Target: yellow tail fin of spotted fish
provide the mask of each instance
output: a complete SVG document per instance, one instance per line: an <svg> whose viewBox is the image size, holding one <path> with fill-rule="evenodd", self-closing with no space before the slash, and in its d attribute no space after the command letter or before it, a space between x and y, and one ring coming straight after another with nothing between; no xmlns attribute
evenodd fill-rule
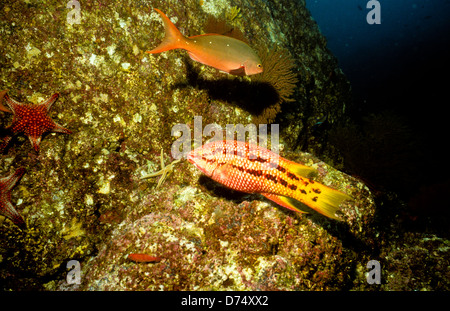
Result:
<svg viewBox="0 0 450 311"><path fill-rule="evenodd" d="M351 200L352 198L346 194L309 179L308 176L309 176L317 171L313 168L292 161L284 160L288 163L284 164L288 170L298 176L299 178L296 191L290 196L279 195L271 193L262 193L262 195L280 205L284 207L297 212L306 213L311 212L312 209L328 217L339 220L338 216L336 214L341 203L346 200Z"/></svg>
<svg viewBox="0 0 450 311"><path fill-rule="evenodd" d="M320 189L321 193L310 198L309 198L302 193L293 197L289 197L281 195L262 193L266 198L282 206L296 212L307 213L311 212L311 209L328 217L338 220L340 220L336 213L339 209L341 203L346 200L351 200L351 197L341 192L317 183L314 184L317 186L321 186Z"/></svg>

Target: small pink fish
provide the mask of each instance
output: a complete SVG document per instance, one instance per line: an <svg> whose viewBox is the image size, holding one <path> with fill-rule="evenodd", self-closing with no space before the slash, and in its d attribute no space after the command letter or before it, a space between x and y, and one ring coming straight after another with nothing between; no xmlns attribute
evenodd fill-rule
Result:
<svg viewBox="0 0 450 311"><path fill-rule="evenodd" d="M128 259L133 261L135 262L152 263L156 263L161 261L162 259L163 258L151 256L147 254L136 253L132 253L128 255Z"/></svg>
<svg viewBox="0 0 450 311"><path fill-rule="evenodd" d="M261 73L263 69L261 62L258 56L246 43L234 38L217 34L206 34L189 37L184 37L176 27L162 11L155 9L161 16L163 20L165 29L165 38L159 46L145 53L155 54L174 49L183 49L188 51L189 55L193 60L231 74L243 76Z"/></svg>

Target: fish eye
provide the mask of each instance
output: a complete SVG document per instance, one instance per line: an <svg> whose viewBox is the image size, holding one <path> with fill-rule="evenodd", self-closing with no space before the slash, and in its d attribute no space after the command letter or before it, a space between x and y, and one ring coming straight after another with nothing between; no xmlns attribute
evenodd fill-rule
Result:
<svg viewBox="0 0 450 311"><path fill-rule="evenodd" d="M261 64L257 64L258 69L259 68L262 68L262 65Z"/></svg>

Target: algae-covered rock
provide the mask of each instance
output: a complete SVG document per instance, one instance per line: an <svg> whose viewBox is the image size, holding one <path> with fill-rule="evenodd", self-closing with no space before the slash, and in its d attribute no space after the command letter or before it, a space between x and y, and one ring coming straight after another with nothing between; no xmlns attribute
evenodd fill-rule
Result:
<svg viewBox="0 0 450 311"><path fill-rule="evenodd" d="M17 136L0 158L1 176L21 166L28 170L12 193L12 202L27 222L27 229L20 230L4 217L0 217L0 276L2 289L93 290L178 290L305 290L361 288L366 282L364 265L379 255L379 233L374 225L375 205L372 195L364 184L329 165L341 167L342 161L322 130L316 131L316 123L321 120L332 126L346 118L345 112L349 105L350 86L326 47L326 42L305 7L304 1L222 0L122 1L82 1L79 10L60 1L3 1L0 5L0 89L21 102L38 103L57 91L61 94L50 113L55 122L73 131L70 135L50 134L43 137L39 153L34 152L24 136ZM331 220L316 214L300 215L275 205L258 195L248 195L229 190L207 178L185 160L177 163L160 187L156 187L158 178L141 180L147 170L158 171L162 161L167 165L173 160L170 153L176 132L171 132L176 124L186 124L192 131L196 115L202 117L202 124L248 124L255 120L270 120L279 124L284 157L315 167L318 172L314 179L351 195L353 199L342 204L342 221ZM263 55L276 55L288 63L272 74L288 73L289 77L246 77L230 76L191 60L184 51L177 50L154 55L143 53L158 45L164 35L161 18L149 5L161 8L185 35L203 34L210 16L240 30L250 46ZM67 263L72 260L80 262L81 284L67 282ZM163 258L158 263L137 263L126 259L130 253L143 253ZM4 129L11 121L11 115L0 111L0 126ZM286 81L277 85L272 81Z"/></svg>
<svg viewBox="0 0 450 311"><path fill-rule="evenodd" d="M92 290L277 290L336 289L347 287L352 283L351 273L361 256L354 247L370 248L374 238L366 236L369 231L367 218L372 218L375 206L366 188L360 183L329 167L307 154L301 154L298 159L318 168L319 174L315 179L355 195L362 204L358 213L350 201L343 210L346 223L329 220L320 215L304 217L264 200L261 196L235 193L216 184L210 179L199 177L198 171L193 173L189 163L182 163L174 175L192 174L194 180L188 185L166 181L164 187L147 189L142 193L143 197L135 206L136 212L132 213L112 230L107 243L102 244L97 254L84 263L83 272L84 281L75 289ZM150 264L136 263L126 259L129 253L142 253L163 258L161 262ZM360 241L352 246L346 244L346 238ZM62 281L61 288L67 288Z"/></svg>

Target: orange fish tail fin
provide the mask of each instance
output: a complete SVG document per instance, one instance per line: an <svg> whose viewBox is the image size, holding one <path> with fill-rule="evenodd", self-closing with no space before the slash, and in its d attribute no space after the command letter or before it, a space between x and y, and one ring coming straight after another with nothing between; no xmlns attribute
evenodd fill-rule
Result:
<svg viewBox="0 0 450 311"><path fill-rule="evenodd" d="M154 54L159 53L170 50L180 48L184 48L186 39L176 27L165 14L161 11L156 8L155 9L160 15L163 21L165 30L165 37L161 44L155 48L149 51L146 51L146 53Z"/></svg>
<svg viewBox="0 0 450 311"><path fill-rule="evenodd" d="M328 187L317 182L313 182L308 185L306 190L306 194L301 192L298 194L302 202L312 209L330 218L340 220L336 214L339 209L341 203L346 200L353 200L350 196L344 193L334 189Z"/></svg>

